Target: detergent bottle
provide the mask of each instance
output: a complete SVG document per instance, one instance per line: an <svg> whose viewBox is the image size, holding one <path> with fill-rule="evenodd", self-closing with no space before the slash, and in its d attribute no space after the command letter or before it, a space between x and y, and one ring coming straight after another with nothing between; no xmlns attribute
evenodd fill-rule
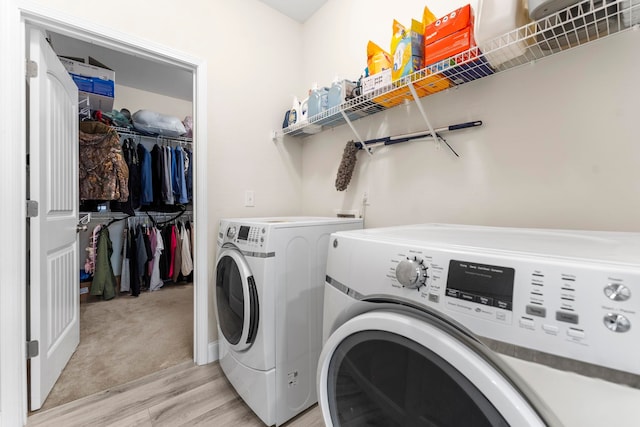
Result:
<svg viewBox="0 0 640 427"><path fill-rule="evenodd" d="M299 123L306 122L308 121L308 107L309 97L306 98L300 102L300 114L298 119Z"/></svg>
<svg viewBox="0 0 640 427"><path fill-rule="evenodd" d="M319 114L327 109L328 95L328 90L326 87L318 88L316 83L314 83L311 90L308 100L308 119L311 120L315 115Z"/></svg>
<svg viewBox="0 0 640 427"><path fill-rule="evenodd" d="M333 82L329 90L328 95L328 102L327 106L330 108L337 106L345 102L349 95L353 95L353 90L355 89L356 83L352 81L347 80L336 77Z"/></svg>

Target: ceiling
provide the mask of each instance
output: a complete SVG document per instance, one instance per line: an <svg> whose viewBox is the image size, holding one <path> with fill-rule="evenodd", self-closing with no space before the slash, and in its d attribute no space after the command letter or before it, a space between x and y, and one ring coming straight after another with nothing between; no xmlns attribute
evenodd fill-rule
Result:
<svg viewBox="0 0 640 427"><path fill-rule="evenodd" d="M78 58L88 58L89 55L115 72L115 83L134 88L188 101L192 101L193 93L193 73L178 67L160 63L129 54L65 36L54 32L46 32L53 48L57 55Z"/></svg>
<svg viewBox="0 0 640 427"><path fill-rule="evenodd" d="M317 11L321 7L328 1L326 0L259 0L261 1L274 9L295 20L301 23L303 23Z"/></svg>

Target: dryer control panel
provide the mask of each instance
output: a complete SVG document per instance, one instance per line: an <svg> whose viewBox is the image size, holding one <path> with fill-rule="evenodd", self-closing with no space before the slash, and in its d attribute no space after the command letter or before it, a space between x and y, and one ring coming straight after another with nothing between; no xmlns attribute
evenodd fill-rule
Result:
<svg viewBox="0 0 640 427"><path fill-rule="evenodd" d="M241 248L248 249L259 249L264 247L266 238L267 230L265 226L252 225L248 225L240 223L227 222L221 222L218 234L218 241L219 245L229 242L234 244Z"/></svg>

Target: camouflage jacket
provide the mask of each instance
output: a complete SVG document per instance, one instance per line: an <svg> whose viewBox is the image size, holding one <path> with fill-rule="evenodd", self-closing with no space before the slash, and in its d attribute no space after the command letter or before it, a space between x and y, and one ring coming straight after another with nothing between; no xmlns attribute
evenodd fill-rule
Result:
<svg viewBox="0 0 640 427"><path fill-rule="evenodd" d="M123 202L128 200L129 194L128 188L129 170L123 156L122 150L117 132L107 125L100 122L89 121L80 123L79 140L79 192L81 200L115 200Z"/></svg>

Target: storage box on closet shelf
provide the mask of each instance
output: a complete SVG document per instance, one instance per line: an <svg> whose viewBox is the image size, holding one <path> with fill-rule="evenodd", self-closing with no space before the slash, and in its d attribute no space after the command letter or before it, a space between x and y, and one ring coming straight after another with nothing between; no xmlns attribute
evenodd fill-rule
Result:
<svg viewBox="0 0 640 427"><path fill-rule="evenodd" d="M281 134L293 136L306 136L305 127L316 125L313 133L317 132L317 125L321 120L324 128L345 123L342 113L347 113L351 120L377 113L398 104L406 99L411 84L420 97L427 96L416 89L431 88L431 93L463 84L514 68L591 42L604 37L636 27L640 24L640 0L575 0L569 6L548 15L531 20L524 5L527 0L474 0L478 10L474 11L473 32L467 27L462 35L455 33L448 36L473 36L475 40L467 49L430 63L427 58L424 68L392 82L391 72L373 74L362 82L362 91L354 98L321 113L307 122L283 128ZM425 48L429 41L425 38ZM425 35L429 30L425 26Z"/></svg>

